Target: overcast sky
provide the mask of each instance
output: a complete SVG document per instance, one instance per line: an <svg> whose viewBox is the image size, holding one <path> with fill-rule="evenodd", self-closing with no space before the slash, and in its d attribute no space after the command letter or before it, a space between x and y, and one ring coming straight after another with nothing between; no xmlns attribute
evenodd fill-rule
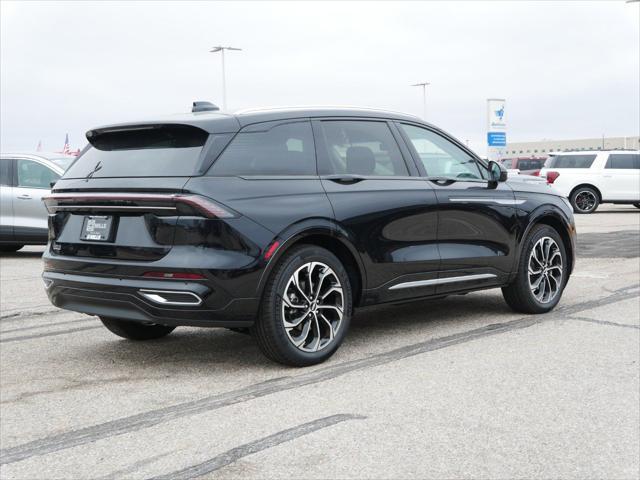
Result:
<svg viewBox="0 0 640 480"><path fill-rule="evenodd" d="M46 150L60 150L67 132L73 149L85 145L84 131L105 123L141 119L159 114L188 111L193 100L208 100L221 105L221 75L219 54L207 53L211 46L222 44L244 48L227 56L228 110L267 105L361 105L422 115L422 92L409 84L429 80L427 119L465 141L482 155L485 151L487 97L505 98L508 141L639 135L640 125L640 5L617 0L598 2L352 2L126 2L14 2L2 0L0 13L1 151L33 150L41 139Z"/></svg>

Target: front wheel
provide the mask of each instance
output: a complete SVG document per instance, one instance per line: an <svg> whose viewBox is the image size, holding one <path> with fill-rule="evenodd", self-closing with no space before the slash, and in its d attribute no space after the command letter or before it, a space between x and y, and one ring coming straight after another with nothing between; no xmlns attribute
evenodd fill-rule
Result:
<svg viewBox="0 0 640 480"><path fill-rule="evenodd" d="M148 324L137 322L116 319L104 317L99 317L106 328L113 333L123 338L139 341L156 339L164 337L173 331L176 327L154 324Z"/></svg>
<svg viewBox="0 0 640 480"><path fill-rule="evenodd" d="M533 228L523 243L522 251L518 266L517 275L513 282L502 290L505 301L515 311L525 313L545 313L553 309L559 302L568 278L568 262L564 243L556 230L546 225L538 225Z"/></svg>
<svg viewBox="0 0 640 480"><path fill-rule="evenodd" d="M266 285L260 314L253 328L253 333L262 352L269 358L282 364L301 367L321 363L330 357L338 348L342 342L348 329L352 312L352 292L348 274L339 259L325 248L309 245L303 245L294 248L283 256L274 269Z"/></svg>
<svg viewBox="0 0 640 480"><path fill-rule="evenodd" d="M598 193L592 187L580 187L573 192L570 198L570 201L573 207L575 213L586 214L595 212L598 207L600 202Z"/></svg>

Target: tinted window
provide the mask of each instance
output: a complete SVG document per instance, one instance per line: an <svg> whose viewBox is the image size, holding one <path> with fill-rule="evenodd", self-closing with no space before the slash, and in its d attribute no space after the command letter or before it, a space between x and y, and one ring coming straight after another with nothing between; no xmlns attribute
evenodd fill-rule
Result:
<svg viewBox="0 0 640 480"><path fill-rule="evenodd" d="M544 160L531 160L531 169L539 169L543 168L544 164Z"/></svg>
<svg viewBox="0 0 640 480"><path fill-rule="evenodd" d="M323 173L334 174L347 174L369 176L407 176L408 172L399 148L386 122L368 121L321 121L328 162Z"/></svg>
<svg viewBox="0 0 640 480"><path fill-rule="evenodd" d="M476 160L463 150L441 136L429 130L411 125L401 124L402 128L408 136L423 164L428 176L435 177L464 178L479 179L483 178Z"/></svg>
<svg viewBox="0 0 640 480"><path fill-rule="evenodd" d="M51 183L57 181L60 177L59 175L49 168L39 163L29 160L17 160L18 187L20 187L51 189Z"/></svg>
<svg viewBox="0 0 640 480"><path fill-rule="evenodd" d="M640 154L610 154L610 155L605 168L614 169L640 169Z"/></svg>
<svg viewBox="0 0 640 480"><path fill-rule="evenodd" d="M10 175L10 170L11 160L4 160L0 159L0 185L11 185L12 183Z"/></svg>
<svg viewBox="0 0 640 480"><path fill-rule="evenodd" d="M211 175L230 176L257 175L316 175L314 142L310 122L294 122L275 126L266 131L240 132L216 161L211 170Z"/></svg>
<svg viewBox="0 0 640 480"><path fill-rule="evenodd" d="M107 177L188 176L194 174L199 164L202 148L209 136L207 132L195 127L184 125L161 125L159 126L142 126L124 130L97 132L88 137L92 146L65 172L65 178Z"/></svg>
<svg viewBox="0 0 640 480"><path fill-rule="evenodd" d="M589 168L592 164L596 157L596 154L586 154L584 155L556 155L551 158L547 167L550 168Z"/></svg>
<svg viewBox="0 0 640 480"><path fill-rule="evenodd" d="M502 165L507 169L509 169L513 168L513 166L514 160L510 159L506 159L501 161Z"/></svg>

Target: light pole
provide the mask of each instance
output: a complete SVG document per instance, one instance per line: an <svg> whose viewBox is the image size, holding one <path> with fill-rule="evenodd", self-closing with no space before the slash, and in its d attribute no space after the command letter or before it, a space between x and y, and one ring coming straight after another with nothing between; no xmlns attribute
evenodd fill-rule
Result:
<svg viewBox="0 0 640 480"><path fill-rule="evenodd" d="M227 106L226 97L226 85L225 62L225 50L241 51L241 48L231 47L216 46L211 48L210 53L214 53L221 52L222 76L222 82L223 104L223 111L226 111Z"/></svg>
<svg viewBox="0 0 640 480"><path fill-rule="evenodd" d="M411 85L411 86L418 87L422 87L423 93L423 119L426 120L426 114L427 110L426 103L426 87L431 84L428 82L421 82L423 83L419 83Z"/></svg>

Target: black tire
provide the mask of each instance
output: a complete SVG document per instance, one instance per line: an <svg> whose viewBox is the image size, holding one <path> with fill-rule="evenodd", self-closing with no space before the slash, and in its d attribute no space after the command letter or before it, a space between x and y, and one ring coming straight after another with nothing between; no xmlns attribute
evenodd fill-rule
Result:
<svg viewBox="0 0 640 480"><path fill-rule="evenodd" d="M0 246L0 252L3 253L12 253L17 251L24 247L24 245L18 244L3 244L1 245Z"/></svg>
<svg viewBox="0 0 640 480"><path fill-rule="evenodd" d="M100 317L100 319L106 328L117 336L131 340L140 341L156 339L164 337L171 333L176 327L153 324L146 324L138 322L115 319L112 318Z"/></svg>
<svg viewBox="0 0 640 480"><path fill-rule="evenodd" d="M599 194L594 188L585 186L577 188L571 195L570 200L575 213L584 214L589 214L595 212L599 205L600 201Z"/></svg>
<svg viewBox="0 0 640 480"><path fill-rule="evenodd" d="M517 277L507 286L502 288L502 292L506 302L514 311L524 313L534 314L545 313L551 310L557 305L560 300L568 278L568 260L565 247L561 237L555 229L546 225L539 225L534 226L523 243L520 257L518 264ZM540 302L535 296L531 289L529 282L529 261L532 250L538 241L545 237L550 237L558 245L562 261L562 276L558 292L553 299L547 303Z"/></svg>
<svg viewBox="0 0 640 480"><path fill-rule="evenodd" d="M280 259L270 275L264 290L260 312L255 324L252 328L252 333L264 355L276 362L286 365L299 367L308 366L320 363L328 359L340 346L348 330L352 314L352 291L348 275L344 267L338 258L328 250L317 246L309 245L300 245L293 248ZM326 346L317 351L311 352L304 351L295 346L289 336L283 323L283 297L289 281L297 270L311 262L320 262L331 269L337 279L342 290L342 319L333 339L327 342Z"/></svg>

